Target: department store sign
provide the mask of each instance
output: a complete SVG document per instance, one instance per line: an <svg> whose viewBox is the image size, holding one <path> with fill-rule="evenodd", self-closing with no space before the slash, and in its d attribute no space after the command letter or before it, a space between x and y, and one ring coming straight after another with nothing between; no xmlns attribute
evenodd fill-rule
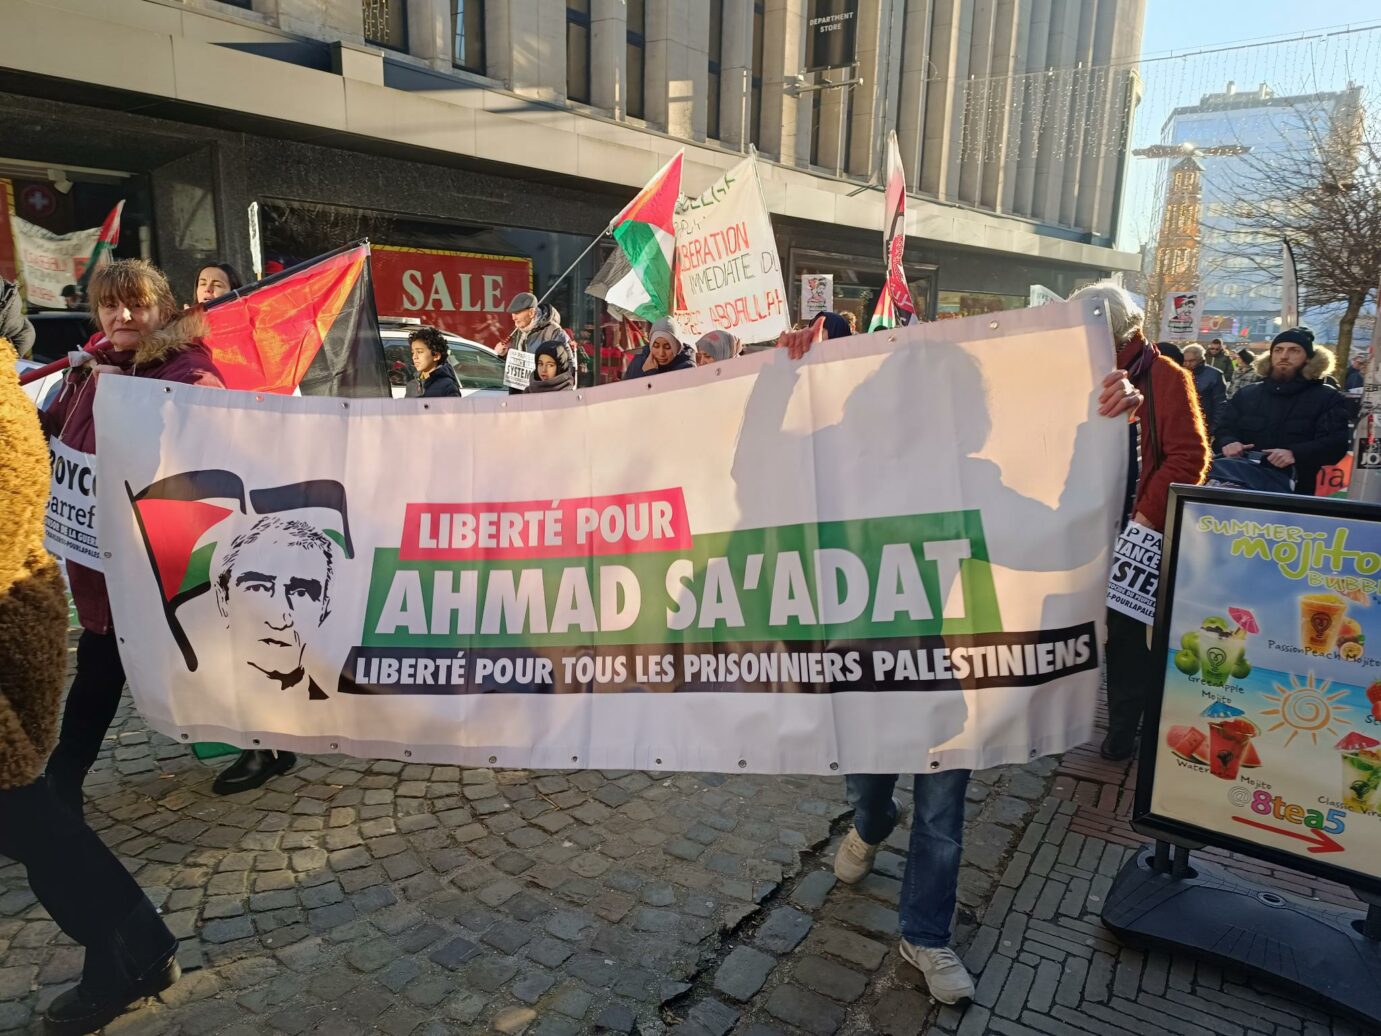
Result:
<svg viewBox="0 0 1381 1036"><path fill-rule="evenodd" d="M858 0L809 0L808 9L806 60L805 71L809 72L849 67L855 63Z"/></svg>

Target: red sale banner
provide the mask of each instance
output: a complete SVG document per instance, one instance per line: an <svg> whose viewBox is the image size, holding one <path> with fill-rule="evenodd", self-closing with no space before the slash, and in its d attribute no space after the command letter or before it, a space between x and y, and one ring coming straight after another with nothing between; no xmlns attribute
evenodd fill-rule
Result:
<svg viewBox="0 0 1381 1036"><path fill-rule="evenodd" d="M413 318L493 347L512 331L512 323L507 314L508 302L518 293L532 290L532 263L528 258L373 245L371 262L378 316Z"/></svg>

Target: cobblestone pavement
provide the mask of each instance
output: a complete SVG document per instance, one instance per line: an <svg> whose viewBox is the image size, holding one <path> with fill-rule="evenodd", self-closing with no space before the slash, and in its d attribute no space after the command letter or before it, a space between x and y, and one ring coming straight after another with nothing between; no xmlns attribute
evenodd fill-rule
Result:
<svg viewBox="0 0 1381 1036"><path fill-rule="evenodd" d="M162 909L181 942L182 982L105 1030L111 1034L373 1034L523 1033L538 1036L600 1032L704 1036L838 1033L1091 1036L1137 1033L1350 1035L1360 1031L1319 1007L1283 999L1245 977L1184 959L1120 947L1097 919L1113 875L1139 839L1126 827L1134 771L1104 763L1088 748L1026 766L977 773L971 786L956 942L979 981L976 1003L963 1012L934 1005L918 975L895 954L896 905L908 831L895 831L873 874L855 887L836 886L828 865L848 819L840 779L637 773L493 771L331 757L304 759L293 773L256 792L225 799L210 795L214 769L146 727L126 702L89 786L88 817ZM0 862L0 1032L38 1032L41 1008L77 977L81 955L34 903L18 867ZM1294 894L1347 903L1348 891L1252 864L1255 874Z"/></svg>

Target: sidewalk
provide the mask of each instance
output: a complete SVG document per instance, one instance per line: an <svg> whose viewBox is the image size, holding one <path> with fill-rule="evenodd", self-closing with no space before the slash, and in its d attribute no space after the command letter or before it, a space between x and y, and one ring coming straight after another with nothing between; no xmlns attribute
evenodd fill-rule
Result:
<svg viewBox="0 0 1381 1036"><path fill-rule="evenodd" d="M848 822L841 779L717 775L466 770L334 757L302 760L292 774L257 792L224 800L209 794L214 769L146 727L126 702L91 781L88 816L163 910L181 942L184 981L107 1030L111 1034L507 1034L544 1036L606 1031L701 1036L840 1033L1087 1036L1286 1033L1349 1036L1360 1031L1317 1007L1290 1002L1243 977L1182 959L1124 949L1097 922L1102 900L1126 854L1141 842L1126 826L1135 769L1105 764L1089 746L1055 759L976 774L970 790L957 943L979 980L977 1002L963 1013L932 1004L918 975L895 953L896 907L908 831L897 830L870 877L854 888L835 885L829 863ZM77 976L81 955L35 905L17 865L0 863L0 1032L38 1033L41 1008ZM1348 902L1348 891L1252 864L1252 869L1287 892Z"/></svg>

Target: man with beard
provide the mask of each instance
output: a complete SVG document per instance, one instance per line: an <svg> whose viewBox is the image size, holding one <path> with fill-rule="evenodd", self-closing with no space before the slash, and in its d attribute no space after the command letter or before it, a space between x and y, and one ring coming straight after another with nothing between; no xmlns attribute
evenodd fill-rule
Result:
<svg viewBox="0 0 1381 1036"><path fill-rule="evenodd" d="M216 602L230 629L231 640L240 661L283 691L305 692L310 700L325 700L328 694L306 673L304 659L308 640L320 627L329 613L329 587L333 569L333 544L324 534L306 522L273 516L257 519L250 531L232 542L216 582Z"/></svg>
<svg viewBox="0 0 1381 1036"><path fill-rule="evenodd" d="M1264 380L1244 387L1230 398L1224 410L1216 435L1218 450L1232 459L1252 450L1263 452L1265 462L1279 469L1294 469L1296 494L1314 495L1319 469L1342 459L1349 447L1348 415L1345 396L1322 381L1333 368L1334 356L1326 347L1314 345L1314 333L1303 325L1285 330L1274 338L1270 352L1259 359L1256 367Z"/></svg>

